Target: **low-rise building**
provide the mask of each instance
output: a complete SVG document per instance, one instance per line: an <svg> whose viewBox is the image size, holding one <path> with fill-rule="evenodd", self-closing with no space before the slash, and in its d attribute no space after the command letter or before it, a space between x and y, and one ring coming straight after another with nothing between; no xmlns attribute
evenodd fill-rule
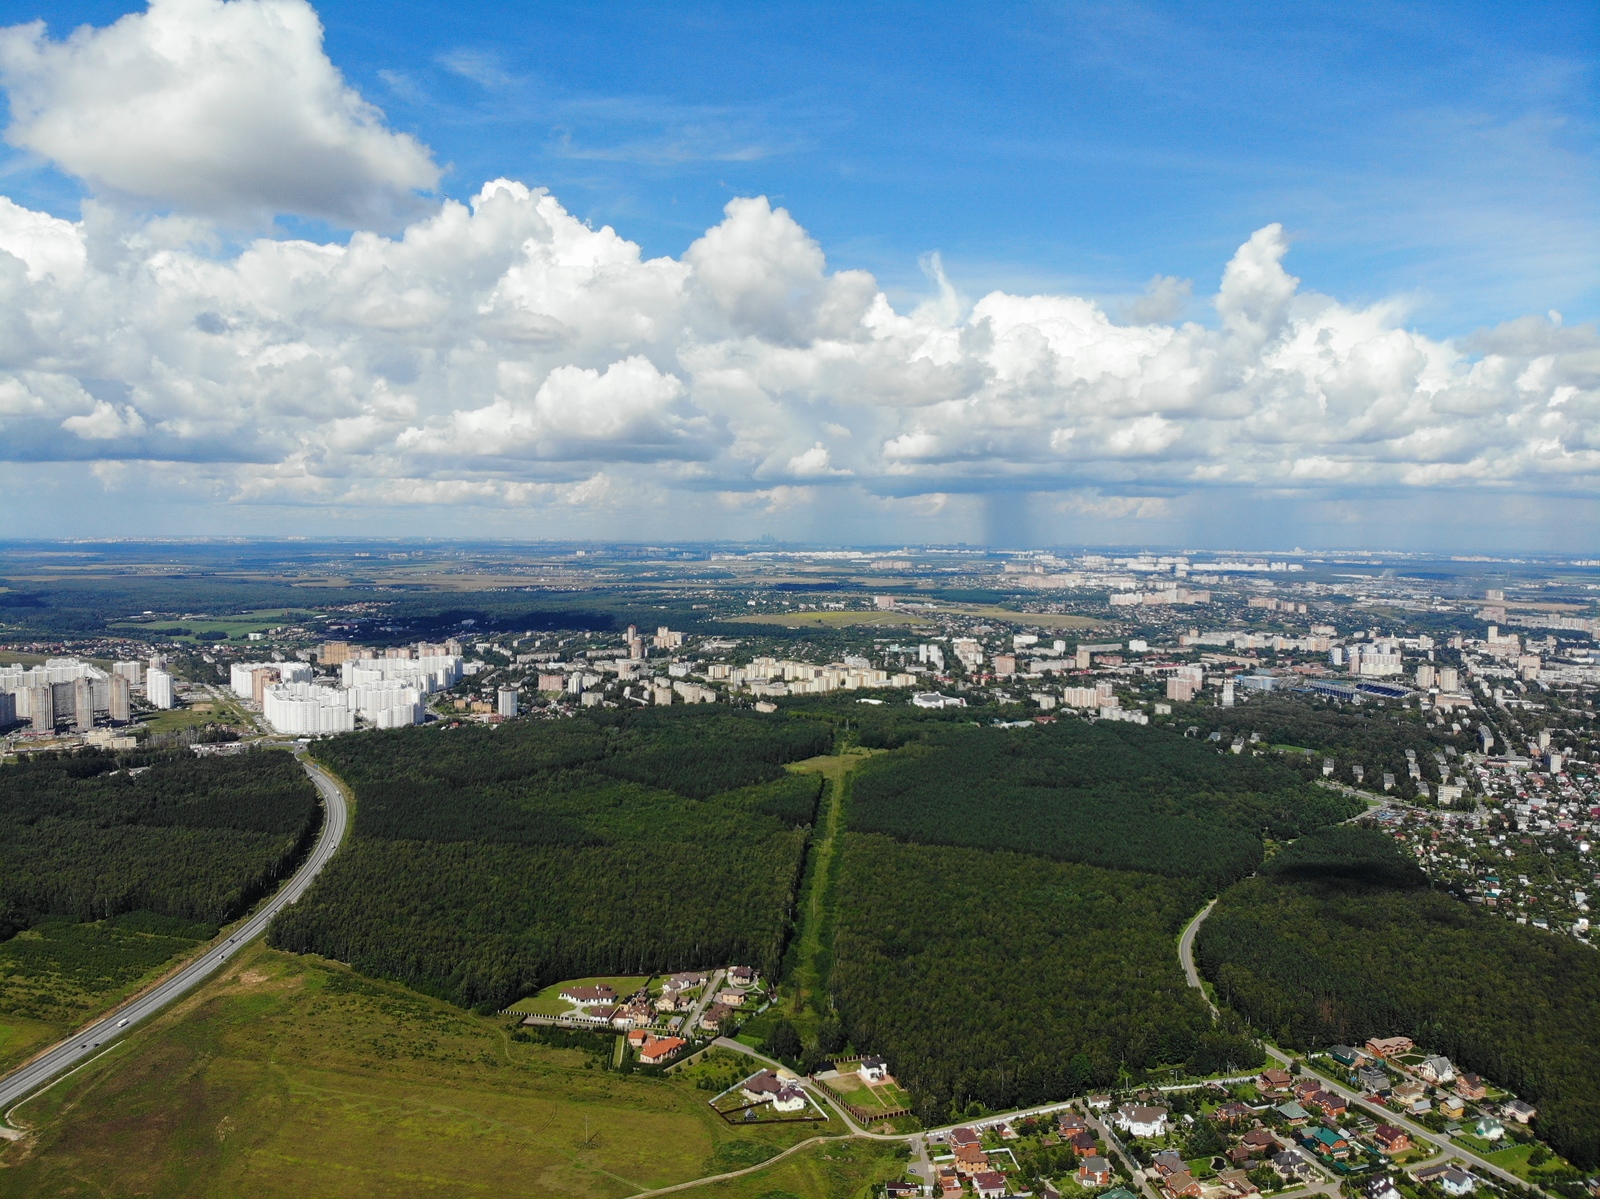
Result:
<svg viewBox="0 0 1600 1199"><path fill-rule="evenodd" d="M640 1059L648 1064L658 1064L668 1060L682 1049L688 1043L685 1039L673 1036L648 1038L639 1050Z"/></svg>
<svg viewBox="0 0 1600 1199"><path fill-rule="evenodd" d="M1109 1185L1112 1175L1111 1163L1104 1156L1094 1155L1084 1159L1080 1164L1077 1173L1077 1180L1080 1186L1097 1188Z"/></svg>
<svg viewBox="0 0 1600 1199"><path fill-rule="evenodd" d="M1455 1077L1455 1068L1447 1057L1436 1055L1425 1058L1416 1069L1417 1074L1428 1081L1437 1085L1451 1082Z"/></svg>
<svg viewBox="0 0 1600 1199"><path fill-rule="evenodd" d="M1168 1109L1164 1107L1137 1105L1126 1105L1118 1110L1115 1119L1117 1126L1123 1131L1134 1137L1158 1137L1165 1134L1167 1126Z"/></svg>
<svg viewBox="0 0 1600 1199"><path fill-rule="evenodd" d="M1389 1124L1379 1124L1372 1134L1374 1142L1380 1151L1388 1155L1395 1155L1409 1150L1412 1145L1411 1139L1405 1130Z"/></svg>
<svg viewBox="0 0 1600 1199"><path fill-rule="evenodd" d="M1409 1052L1416 1046L1410 1037L1394 1036L1392 1037L1373 1037L1366 1044L1367 1052L1378 1058L1393 1058Z"/></svg>
<svg viewBox="0 0 1600 1199"><path fill-rule="evenodd" d="M980 1199L1000 1199L1008 1193L1008 1187L1004 1175L994 1171L982 1171L974 1176L972 1180L974 1191Z"/></svg>
<svg viewBox="0 0 1600 1199"><path fill-rule="evenodd" d="M1426 1167L1413 1171L1413 1176L1418 1182L1436 1186L1447 1196L1458 1197L1468 1195L1475 1189L1476 1181L1473 1176L1452 1163L1444 1165Z"/></svg>

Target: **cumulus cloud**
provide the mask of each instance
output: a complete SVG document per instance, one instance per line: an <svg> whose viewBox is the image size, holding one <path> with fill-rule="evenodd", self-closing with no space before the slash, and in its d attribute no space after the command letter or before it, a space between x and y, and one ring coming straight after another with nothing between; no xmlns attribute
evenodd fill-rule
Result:
<svg viewBox="0 0 1600 1199"><path fill-rule="evenodd" d="M1458 489L1600 495L1600 335L1535 316L1453 342L1410 331L1393 305L1351 306L1308 290L1283 267L1289 243L1277 225L1257 230L1222 268L1213 323L1119 322L1080 296L987 294L968 306L939 297L899 312L865 272L830 272L822 250L790 213L762 199L740 199L680 258L650 258L612 228L589 228L545 191L498 179L466 203L447 201L394 236L358 232L344 244L261 238L231 256L188 249L167 227L59 219L0 201L0 453L18 459L186 463L216 493L243 503L581 508L654 506L753 515L801 510L847 493L861 512L938 512L973 492L1051 493L1064 513L1101 519L1165 519L1184 493L1225 486L1311 496Z"/></svg>
<svg viewBox="0 0 1600 1199"><path fill-rule="evenodd" d="M100 191L232 220L292 212L348 224L390 224L398 214L417 212L413 191L433 189L440 176L428 150L413 137L386 128L382 113L349 88L324 52L319 18L306 0L152 0L146 12L127 15L106 28L82 27L62 41L51 40L43 21L0 29L0 80L8 92L12 121L5 134L9 143L36 152Z"/></svg>

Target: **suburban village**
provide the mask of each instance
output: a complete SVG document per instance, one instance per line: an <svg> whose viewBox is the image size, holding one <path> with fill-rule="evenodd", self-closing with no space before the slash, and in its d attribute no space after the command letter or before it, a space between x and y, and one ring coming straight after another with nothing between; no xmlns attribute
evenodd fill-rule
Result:
<svg viewBox="0 0 1600 1199"><path fill-rule="evenodd" d="M732 966L649 978L586 979L555 985L507 1010L528 1030L610 1037L612 1068L700 1069L712 1109L731 1123L808 1122L818 1128L902 1136L911 1148L905 1178L885 1185L886 1196L1073 1199L1250 1199L1254 1196L1316 1194L1354 1199L1458 1199L1476 1192L1531 1196L1526 1171L1555 1157L1537 1138L1537 1108L1403 1036L1376 1037L1359 1046L1338 1045L1250 1075L1100 1094L922 1133L909 1118L910 1098L881 1056L841 1056L804 1076L764 1056L738 1035L741 1023L777 999L752 967Z"/></svg>

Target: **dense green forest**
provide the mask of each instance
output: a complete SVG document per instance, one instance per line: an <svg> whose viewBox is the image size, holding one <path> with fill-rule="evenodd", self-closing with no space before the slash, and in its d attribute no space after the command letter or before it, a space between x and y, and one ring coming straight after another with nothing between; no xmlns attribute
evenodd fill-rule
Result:
<svg viewBox="0 0 1600 1199"><path fill-rule="evenodd" d="M786 773L783 764L828 751L834 734L820 722L707 708L599 712L563 722L523 721L498 727L423 728L350 736L321 743L317 753L356 790L357 812L351 843L327 868L307 897L276 921L272 943L296 952L315 951L468 1006L499 1007L558 979L595 974L642 973L742 961L775 972L788 936L792 901L820 791L820 778Z"/></svg>
<svg viewBox="0 0 1600 1199"><path fill-rule="evenodd" d="M1056 862L1013 852L908 844L878 834L846 834L831 991L853 1044L888 1054L898 1079L915 1095L919 1116L941 1122L975 1101L993 1110L1048 1101L1138 1076L1156 1067L1178 1065L1199 1072L1258 1065L1262 1055L1248 1037L1214 1028L1198 993L1187 986L1173 947L1179 930L1205 899L1204 883Z"/></svg>
<svg viewBox="0 0 1600 1199"><path fill-rule="evenodd" d="M1276 759L1218 753L1216 745L1133 724L1067 722L1011 732L931 721L915 729L917 739L861 768L854 783L851 828L917 842L1009 849L1102 866L1225 883L1252 871L1261 860L1263 834L1282 840L1360 811L1360 803L1308 783ZM895 739L905 741L905 725L894 729Z"/></svg>
<svg viewBox="0 0 1600 1199"><path fill-rule="evenodd" d="M1311 1049L1333 1043L1359 1043L1369 1036L1401 1034L1523 1095L1539 1107L1539 1133L1575 1163L1590 1168L1600 1163L1600 1025L1600 955L1567 937L1515 924L1432 889L1389 839L1375 831L1339 828L1307 837L1273 860L1268 871L1227 890L1197 939L1197 961L1221 997L1287 1046Z"/></svg>
<svg viewBox="0 0 1600 1199"><path fill-rule="evenodd" d="M313 786L290 754L264 751L226 757L197 758L184 750L131 755L84 751L71 755L38 754L0 768L0 940L52 915L91 921L139 910L215 927L237 916L293 867L314 836L322 815Z"/></svg>

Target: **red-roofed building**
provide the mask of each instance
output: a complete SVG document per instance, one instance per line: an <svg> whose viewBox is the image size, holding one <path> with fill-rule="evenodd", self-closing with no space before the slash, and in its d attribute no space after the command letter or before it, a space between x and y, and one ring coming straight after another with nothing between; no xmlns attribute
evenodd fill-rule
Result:
<svg viewBox="0 0 1600 1199"><path fill-rule="evenodd" d="M656 1064L668 1060L684 1047L688 1042L682 1038L669 1036L667 1037L650 1037L640 1049L639 1054L641 1061L651 1064Z"/></svg>

